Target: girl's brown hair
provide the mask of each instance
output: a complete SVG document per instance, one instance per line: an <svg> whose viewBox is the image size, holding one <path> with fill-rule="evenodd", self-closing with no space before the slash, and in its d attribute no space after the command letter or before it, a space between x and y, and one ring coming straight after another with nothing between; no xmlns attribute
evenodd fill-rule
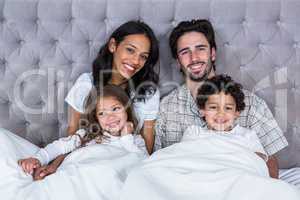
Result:
<svg viewBox="0 0 300 200"><path fill-rule="evenodd" d="M112 97L116 99L118 101L125 107L128 119L127 120L133 123L133 127L135 131L136 128L138 123L134 111L132 107L131 101L127 94L121 87L113 85L108 85L101 87L97 88L93 88L87 98L85 105L85 111L87 115L88 124L84 127L87 133L83 138L81 138L82 142L82 146L83 146L88 142L96 138L96 142L101 143L103 137L103 131L99 124L96 116L97 102L102 98L108 97Z"/></svg>

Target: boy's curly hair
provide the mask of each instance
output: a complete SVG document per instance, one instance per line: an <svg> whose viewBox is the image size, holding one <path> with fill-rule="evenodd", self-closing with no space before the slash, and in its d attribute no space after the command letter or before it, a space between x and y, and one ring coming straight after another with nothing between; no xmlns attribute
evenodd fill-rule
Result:
<svg viewBox="0 0 300 200"><path fill-rule="evenodd" d="M204 109L206 101L207 101L209 96L215 94L217 94L223 91L226 95L228 94L232 96L235 101L236 105L236 110L240 112L244 110L245 106L244 99L244 94L242 90L242 85L233 81L231 77L227 75L223 74L222 75L218 75L206 80L203 84L198 90L196 100L197 105L200 109Z"/></svg>

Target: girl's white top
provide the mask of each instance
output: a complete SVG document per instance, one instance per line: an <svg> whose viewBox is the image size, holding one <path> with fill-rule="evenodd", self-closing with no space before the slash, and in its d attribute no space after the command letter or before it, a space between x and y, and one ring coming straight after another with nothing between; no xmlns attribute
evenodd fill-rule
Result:
<svg viewBox="0 0 300 200"><path fill-rule="evenodd" d="M66 96L65 100L72 108L81 113L84 113L85 109L85 105L84 105L89 94L93 86L93 80L92 73L82 73L84 74L80 75L68 93L67 98ZM145 101L135 101L133 102L133 106L137 119L139 123L137 127L138 132L142 127L144 122L144 121L151 120L155 120L157 117L159 109L160 95L158 88L153 95L148 93L146 96ZM132 96L134 93L132 90ZM147 97L148 94L148 99Z"/></svg>
<svg viewBox="0 0 300 200"><path fill-rule="evenodd" d="M57 156L71 152L77 148L81 146L81 142L80 137L84 137L86 133L85 129L80 129L74 135L66 137L61 138L49 144L45 148L41 148L33 157L38 159L42 165L45 165L56 158ZM104 133L105 136L107 136L100 145L110 145L121 148L129 152L140 153L148 155L143 138L139 135L134 135L130 134L123 136L119 137L117 136L113 136L108 133ZM86 144L87 146L91 145L96 144L95 140L91 140L90 142Z"/></svg>

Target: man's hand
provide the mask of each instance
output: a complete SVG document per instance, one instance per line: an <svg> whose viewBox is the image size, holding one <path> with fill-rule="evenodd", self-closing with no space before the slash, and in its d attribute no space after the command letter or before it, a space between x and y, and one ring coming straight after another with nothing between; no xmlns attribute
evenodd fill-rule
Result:
<svg viewBox="0 0 300 200"><path fill-rule="evenodd" d="M29 174L33 174L34 170L37 168L41 167L41 164L39 160L35 158L29 157L31 158L22 159L18 160L18 164L22 167L23 171Z"/></svg>

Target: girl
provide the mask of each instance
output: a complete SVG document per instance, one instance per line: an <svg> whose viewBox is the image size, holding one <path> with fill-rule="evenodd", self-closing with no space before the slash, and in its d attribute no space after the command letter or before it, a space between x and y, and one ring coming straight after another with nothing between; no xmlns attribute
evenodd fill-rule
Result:
<svg viewBox="0 0 300 200"><path fill-rule="evenodd" d="M138 21L130 21L123 24L113 32L106 43L101 48L96 58L93 63L92 73L85 73L79 76L75 83L69 92L65 100L69 105L69 112L68 135L72 135L78 130L81 116L85 112L84 107L84 103L93 86L105 85L109 84L118 85L124 89L133 101L133 106L136 112L138 123L135 132L141 132L145 141L148 152L152 153L154 138L153 129L155 121L159 108L159 100L160 96L159 92L156 88L158 81L158 74L153 70L159 56L158 42L151 28L145 23ZM36 179L41 179L50 174L54 173L64 158L64 155L60 156L49 165L37 169Z"/></svg>
<svg viewBox="0 0 300 200"><path fill-rule="evenodd" d="M139 135L133 136L132 133L136 126L137 122L130 104L130 100L124 90L118 86L108 85L97 90L97 97L96 101L93 101L93 95L91 91L87 103L92 110L88 118L90 119L89 124L85 129L78 130L75 134L65 138L61 138L41 149L32 157L19 160L18 163L26 173L33 174L34 170L39 167L47 164L59 155L68 153L80 147L98 143L101 144L111 145L125 149L126 151L139 153L147 155L144 141Z"/></svg>

